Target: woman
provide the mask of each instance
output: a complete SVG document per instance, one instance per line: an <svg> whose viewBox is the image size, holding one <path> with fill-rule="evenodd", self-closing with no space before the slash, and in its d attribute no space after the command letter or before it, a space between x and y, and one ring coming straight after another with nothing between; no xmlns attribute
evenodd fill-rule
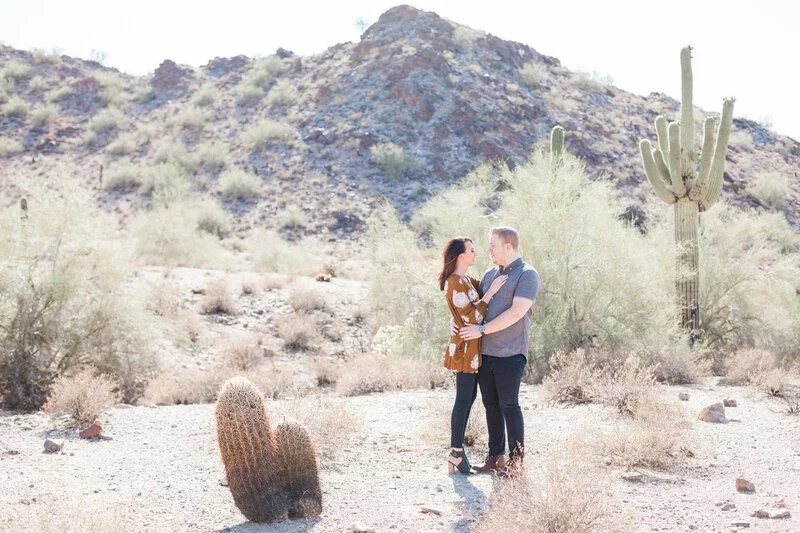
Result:
<svg viewBox="0 0 800 533"><path fill-rule="evenodd" d="M470 324L482 324L487 310L487 304L506 281L507 276L499 276L481 298L478 292L479 281L466 275L467 269L475 263L476 254L471 238L459 237L450 240L443 249L442 266L438 279L440 290L444 291L453 322L460 328ZM470 411L477 394L477 373L481 363L481 338L465 341L458 335L451 335L444 357L444 367L456 371L456 397L451 416L451 449L447 458L449 474L458 471L463 474L471 474L471 467L463 448L463 440Z"/></svg>

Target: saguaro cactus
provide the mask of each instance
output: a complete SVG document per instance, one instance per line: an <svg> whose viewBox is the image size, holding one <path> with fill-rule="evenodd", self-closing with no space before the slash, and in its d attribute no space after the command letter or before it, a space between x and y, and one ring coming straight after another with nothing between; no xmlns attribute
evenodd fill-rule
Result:
<svg viewBox="0 0 800 533"><path fill-rule="evenodd" d="M553 127L551 132L550 149L550 155L551 169L555 170L562 162L564 141L564 130L561 126L557 125Z"/></svg>
<svg viewBox="0 0 800 533"><path fill-rule="evenodd" d="M315 447L305 428L298 424L284 422L274 432L264 405L262 394L254 384L245 378L237 377L229 380L220 389L216 406L216 418L219 449L235 504L248 519L255 522L274 522L290 518L320 515L322 508Z"/></svg>
<svg viewBox="0 0 800 533"><path fill-rule="evenodd" d="M656 195L669 205L674 205L675 221L675 239L678 249L676 284L677 297L681 312L681 325L690 332L690 338L694 340L700 329L700 317L698 301L699 288L698 225L700 213L708 209L718 200L722 186L724 165L731 128L734 99L724 98L722 115L715 135L715 118L707 117L704 123L704 137L702 149L699 153L695 150L692 93L691 46L681 49L682 92L680 122L668 122L662 115L654 121L659 144L654 148L647 139L640 141L640 150L646 175ZM699 173L695 167L699 160Z"/></svg>

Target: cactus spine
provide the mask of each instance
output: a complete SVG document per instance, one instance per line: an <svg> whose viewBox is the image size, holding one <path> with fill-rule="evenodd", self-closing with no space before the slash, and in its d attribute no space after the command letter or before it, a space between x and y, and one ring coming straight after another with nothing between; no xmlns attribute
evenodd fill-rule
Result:
<svg viewBox="0 0 800 533"><path fill-rule="evenodd" d="M245 517L254 522L276 522L291 517L301 517L317 515L322 511L315 447L304 427L292 423L286 428L280 425L277 433L273 431L268 414L264 406L262 394L254 384L245 378L237 377L229 380L221 386L216 405L216 419L219 450L226 471L228 483L236 505Z"/></svg>
<svg viewBox="0 0 800 533"><path fill-rule="evenodd" d="M656 117L655 123L658 145L654 148L647 139L640 141L640 150L644 169L648 180L657 196L669 205L674 205L675 221L675 240L679 250L676 277L676 291L681 314L681 325L690 332L690 337L693 341L700 329L700 317L698 300L699 290L698 224L699 214L712 206L719 198L722 186L724 164L731 129L734 99L730 98L724 99L722 115L715 135L714 129L715 121L711 116L705 119L702 151L698 155L694 146L694 127L692 93L691 47L686 47L681 50L682 95L680 121L668 123L663 116ZM699 173L695 170L699 158Z"/></svg>

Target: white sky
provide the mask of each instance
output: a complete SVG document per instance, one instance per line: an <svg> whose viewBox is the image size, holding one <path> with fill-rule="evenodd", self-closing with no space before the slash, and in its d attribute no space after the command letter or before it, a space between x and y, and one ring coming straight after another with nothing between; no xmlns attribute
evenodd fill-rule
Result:
<svg viewBox="0 0 800 533"><path fill-rule="evenodd" d="M645 2L630 0L566 0L558 1L492 0L480 2L465 0L411 0L411 5L497 36L525 43L543 54L558 57L567 68L609 74L619 88L641 94L657 91L679 98L680 84L679 48L687 44L693 45L695 105L719 113L723 96L736 96L735 116L771 122L775 131L800 139L800 106L796 98L800 59L800 3L790 0L674 0L670 2ZM314 54L343 41L358 41L360 33L354 22L362 17L371 23L396 3L382 0L284 1L227 0L223 2L173 0L122 2L111 0L0 0L0 41L17 48L57 48L67 55L88 58L93 49L107 54L104 64L137 75L153 71L164 58L199 67L214 57L269 55L281 46L303 55Z"/></svg>

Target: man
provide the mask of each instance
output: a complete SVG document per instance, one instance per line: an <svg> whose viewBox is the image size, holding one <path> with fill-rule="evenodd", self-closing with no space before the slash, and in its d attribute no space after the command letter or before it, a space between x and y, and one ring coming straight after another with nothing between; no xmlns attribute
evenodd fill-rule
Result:
<svg viewBox="0 0 800 533"><path fill-rule="evenodd" d="M527 360L529 334L532 318L532 308L540 288L539 276L536 270L522 259L519 253L519 233L511 227L496 227L491 229L488 251L492 262L497 266L488 270L481 279L479 290L483 294L497 276L508 275L507 281L490 301L484 324L467 326L458 331L465 340L483 337L481 349L483 360L478 376L478 382L486 412L487 425L489 436L489 454L483 466L474 468L480 472L495 472L503 476L520 467L524 454L524 420L518 399L521 380ZM506 433L508 437L509 463L505 463Z"/></svg>

